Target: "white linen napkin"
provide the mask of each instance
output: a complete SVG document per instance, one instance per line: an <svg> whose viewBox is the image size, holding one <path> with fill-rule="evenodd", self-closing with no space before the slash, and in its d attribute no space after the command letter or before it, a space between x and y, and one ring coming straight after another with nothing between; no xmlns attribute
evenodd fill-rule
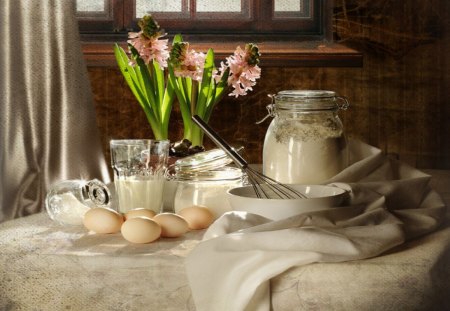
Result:
<svg viewBox="0 0 450 311"><path fill-rule="evenodd" d="M187 274L197 310L270 310L270 279L295 266L318 262L340 262L375 257L409 239L423 235L436 229L444 219L446 207L440 196L428 186L430 176L404 164L387 158L378 149L358 141L350 140L349 144L350 164L347 168L327 182L351 191L348 206L321 211L306 213L278 221L272 221L261 216L242 212L230 212L218 219L207 231L202 242L191 252L186 260Z"/></svg>

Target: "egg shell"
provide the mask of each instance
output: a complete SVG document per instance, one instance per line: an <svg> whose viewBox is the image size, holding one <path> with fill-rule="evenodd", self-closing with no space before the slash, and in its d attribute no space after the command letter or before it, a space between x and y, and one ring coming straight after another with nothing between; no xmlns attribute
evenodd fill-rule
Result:
<svg viewBox="0 0 450 311"><path fill-rule="evenodd" d="M206 207L200 206L192 206L181 209L177 214L181 216L188 222L189 228L195 230L204 229L208 227L212 224L214 220L214 216L212 212Z"/></svg>
<svg viewBox="0 0 450 311"><path fill-rule="evenodd" d="M122 224L121 229L122 236L128 241L132 243L136 243L140 244L153 242L159 238L161 234L161 227L158 223L147 217L138 216L128 219Z"/></svg>
<svg viewBox="0 0 450 311"><path fill-rule="evenodd" d="M138 209L133 209L126 212L124 216L125 218L125 220L135 217L139 217L140 216L144 217L153 218L156 214L153 210L142 208L136 208Z"/></svg>
<svg viewBox="0 0 450 311"><path fill-rule="evenodd" d="M152 219L160 225L162 229L161 236L164 237L172 238L181 236L189 230L188 222L182 217L178 215L171 213L162 213L157 215Z"/></svg>
<svg viewBox="0 0 450 311"><path fill-rule="evenodd" d="M123 221L123 216L117 212L111 209L107 208L91 208L84 214L83 223L86 228L96 233L102 233L106 234L119 232Z"/></svg>

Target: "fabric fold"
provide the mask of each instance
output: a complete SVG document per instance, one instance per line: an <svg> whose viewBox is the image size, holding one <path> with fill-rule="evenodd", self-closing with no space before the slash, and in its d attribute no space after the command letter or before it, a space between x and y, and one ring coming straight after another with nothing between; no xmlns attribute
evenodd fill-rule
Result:
<svg viewBox="0 0 450 311"><path fill-rule="evenodd" d="M320 211L301 214L285 219L275 221L256 215L238 211L225 214L214 223L205 234L204 239L189 255L186 261L187 274L197 310L270 310L270 279L293 267L318 262L339 262L371 258L390 250L408 240L433 231L443 222L445 213L445 205L438 195L429 187L429 176L402 163L388 159L382 155L380 150L357 141L350 141L350 151L353 162L338 175L331 179L332 185L346 189L350 193L349 200L345 206Z"/></svg>

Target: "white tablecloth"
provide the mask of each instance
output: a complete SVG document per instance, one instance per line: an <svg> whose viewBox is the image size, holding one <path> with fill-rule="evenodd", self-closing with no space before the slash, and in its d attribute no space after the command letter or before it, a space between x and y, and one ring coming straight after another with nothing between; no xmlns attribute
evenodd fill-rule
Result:
<svg viewBox="0 0 450 311"><path fill-rule="evenodd" d="M38 214L0 224L0 310L195 310L184 266L185 257L202 238L204 231L189 232L184 238L163 239L149 245L132 245L124 241L120 235L91 235L82 228L63 229L51 221L46 214ZM450 226L448 220L443 228L422 238L407 243L387 254L375 258L341 263L319 263L293 268L271 280L273 310L450 310L449 292L450 284ZM450 171L432 173L438 177L433 183L449 205L450 201Z"/></svg>

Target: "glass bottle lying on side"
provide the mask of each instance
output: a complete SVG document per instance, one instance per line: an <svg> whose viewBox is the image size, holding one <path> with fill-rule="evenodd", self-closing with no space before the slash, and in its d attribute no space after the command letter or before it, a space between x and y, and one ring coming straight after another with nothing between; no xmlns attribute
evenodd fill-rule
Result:
<svg viewBox="0 0 450 311"><path fill-rule="evenodd" d="M90 208L99 207L110 207L111 194L107 186L99 180L94 179L89 181L75 179L77 180L66 180L58 182L52 185L48 191L46 196L45 203L46 211L51 219L62 225L82 225L84 215Z"/></svg>

